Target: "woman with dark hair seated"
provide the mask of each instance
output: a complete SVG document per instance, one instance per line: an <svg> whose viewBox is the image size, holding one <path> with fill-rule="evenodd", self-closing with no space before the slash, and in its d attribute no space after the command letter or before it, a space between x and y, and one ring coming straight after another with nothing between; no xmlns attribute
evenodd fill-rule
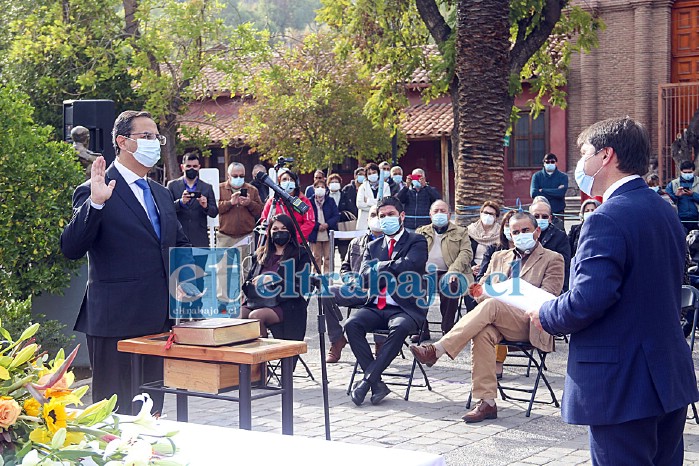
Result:
<svg viewBox="0 0 699 466"><path fill-rule="evenodd" d="M306 250L299 246L296 229L290 217L284 214L278 214L271 218L265 236L265 240L253 257L253 261L243 289L246 295L246 300L241 307L241 318L260 319L261 337L267 337L267 328L276 324L282 324L273 329L274 334L277 328L281 330L276 337L291 340L303 340L305 336L307 311L307 302L301 294L301 278L296 274L311 264ZM295 276L292 284L284 279L288 276Z"/></svg>

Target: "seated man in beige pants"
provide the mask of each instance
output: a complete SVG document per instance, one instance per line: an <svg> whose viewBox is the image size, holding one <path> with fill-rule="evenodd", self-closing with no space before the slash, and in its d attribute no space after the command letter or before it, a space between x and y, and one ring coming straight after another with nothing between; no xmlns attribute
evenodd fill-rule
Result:
<svg viewBox="0 0 699 466"><path fill-rule="evenodd" d="M532 325L525 312L491 298L477 297L478 306L461 318L451 330L433 345L410 346L412 353L421 363L431 366L445 353L453 360L472 339L472 385L474 398L480 400L474 409L464 416L463 420L468 423L497 418L497 409L495 402L497 390L495 346L503 339L515 341L530 341L535 347L548 352L553 351L553 337ZM515 248L494 253L487 271L479 283L487 288L487 283L494 283L518 276L535 286L557 295L562 291L564 276L564 262L561 255L545 248L538 243L540 232L535 218L529 213L520 212L512 216L509 225Z"/></svg>

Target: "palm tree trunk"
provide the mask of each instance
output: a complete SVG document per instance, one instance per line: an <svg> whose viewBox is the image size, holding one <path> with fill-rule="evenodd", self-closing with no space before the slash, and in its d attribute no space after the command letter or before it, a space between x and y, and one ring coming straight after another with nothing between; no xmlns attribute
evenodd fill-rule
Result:
<svg viewBox="0 0 699 466"><path fill-rule="evenodd" d="M459 0L457 18L456 59L455 68L458 79L458 129L460 142L457 159L458 175L455 183L456 213L462 215L475 213L468 207L479 206L487 199L502 203L504 178L503 140L508 125L511 108L514 101L508 92L510 68L509 57L510 45L509 0L489 0L487 8L481 1ZM460 223L470 223L468 219L460 216Z"/></svg>

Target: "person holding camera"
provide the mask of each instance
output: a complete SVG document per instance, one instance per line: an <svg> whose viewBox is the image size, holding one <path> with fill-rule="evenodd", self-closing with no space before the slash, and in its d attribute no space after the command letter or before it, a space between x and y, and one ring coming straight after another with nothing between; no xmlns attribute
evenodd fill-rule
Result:
<svg viewBox="0 0 699 466"><path fill-rule="evenodd" d="M301 271L309 266L310 258L306 250L299 245L296 229L291 218L284 214L277 214L270 219L266 232L266 240L254 255L249 275L243 286L246 299L241 308L241 318L260 319L261 337L267 337L267 328L276 324L283 324L273 330L277 338L301 341L305 338L307 311L307 302L301 293ZM283 279L288 276L295 276L292 283Z"/></svg>
<svg viewBox="0 0 699 466"><path fill-rule="evenodd" d="M666 192L677 207L679 217L687 233L698 228L699 214L699 178L694 174L695 166L693 162L687 160L680 163L680 176L672 181L667 185Z"/></svg>
<svg viewBox="0 0 699 466"><path fill-rule="evenodd" d="M196 153L186 153L182 160L181 169L184 175L180 178L171 181L166 185L173 197L177 217L186 235L194 247L209 247L207 228L207 216L214 218L220 213L216 203L212 186L198 178L201 165L201 157Z"/></svg>
<svg viewBox="0 0 699 466"><path fill-rule="evenodd" d="M300 193L298 175L286 168L279 168L277 175L279 186L291 196L297 197L309 207L305 214L301 214L295 211L291 214L284 203L278 195L269 198L266 202L262 211L261 218L269 225L274 216L281 213L288 215L293 215L299 225L300 232L296 231L298 243L302 243L301 234L307 239L315 227L315 214L310 201L307 197Z"/></svg>
<svg viewBox="0 0 699 466"><path fill-rule="evenodd" d="M250 236L262 211L263 204L257 188L245 182L245 167L242 163L232 162L227 169L228 176L226 181L220 184L219 217L219 229L217 235L217 246L221 248L229 248Z"/></svg>

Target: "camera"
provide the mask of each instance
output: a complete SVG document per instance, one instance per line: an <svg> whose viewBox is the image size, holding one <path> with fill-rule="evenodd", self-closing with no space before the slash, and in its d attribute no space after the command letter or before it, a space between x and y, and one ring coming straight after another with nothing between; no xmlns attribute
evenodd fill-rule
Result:
<svg viewBox="0 0 699 466"><path fill-rule="evenodd" d="M279 157L277 160L277 164L274 166L275 170L278 170L288 164L292 164L294 162L294 158L292 157Z"/></svg>
<svg viewBox="0 0 699 466"><path fill-rule="evenodd" d="M247 188L242 188L240 191L240 196L242 197L246 197L248 196L248 192Z"/></svg>
<svg viewBox="0 0 699 466"><path fill-rule="evenodd" d="M195 199L199 198L201 196L201 192L199 191L194 191L190 192L190 198Z"/></svg>

